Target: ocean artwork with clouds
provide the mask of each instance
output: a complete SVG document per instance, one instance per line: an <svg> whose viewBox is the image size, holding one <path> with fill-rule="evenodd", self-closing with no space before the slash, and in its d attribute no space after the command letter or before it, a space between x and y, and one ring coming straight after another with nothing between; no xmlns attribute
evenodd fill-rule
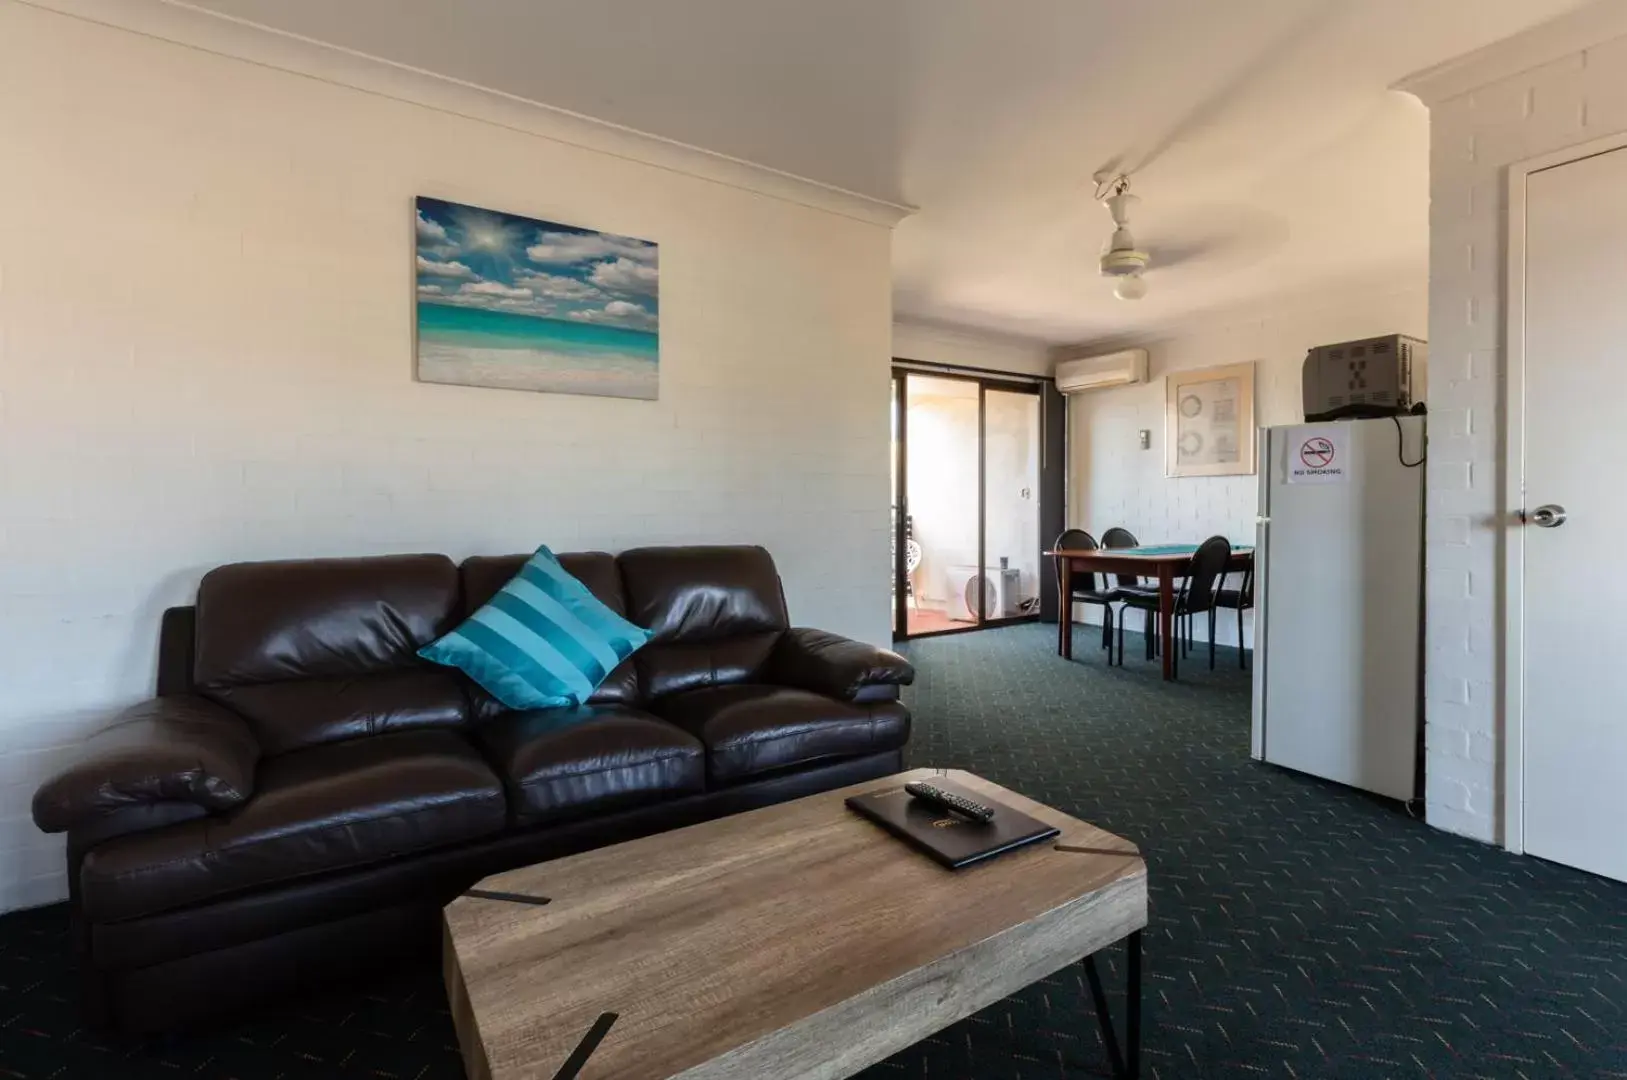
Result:
<svg viewBox="0 0 1627 1080"><path fill-rule="evenodd" d="M426 382L654 400L658 395L658 245L652 242L427 198L416 199L416 359L418 380Z"/></svg>

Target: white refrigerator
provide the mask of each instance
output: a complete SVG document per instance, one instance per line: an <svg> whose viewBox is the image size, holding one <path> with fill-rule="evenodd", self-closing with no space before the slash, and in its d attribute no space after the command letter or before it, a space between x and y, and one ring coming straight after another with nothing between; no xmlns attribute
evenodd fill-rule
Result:
<svg viewBox="0 0 1627 1080"><path fill-rule="evenodd" d="M1252 751L1254 758L1401 800L1414 799L1420 787L1425 419L1413 416L1276 427L1260 430Z"/></svg>

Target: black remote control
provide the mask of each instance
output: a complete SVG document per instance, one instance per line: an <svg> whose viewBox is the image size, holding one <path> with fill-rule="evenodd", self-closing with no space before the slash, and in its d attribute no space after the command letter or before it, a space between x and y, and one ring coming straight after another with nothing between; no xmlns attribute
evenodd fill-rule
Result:
<svg viewBox="0 0 1627 1080"><path fill-rule="evenodd" d="M976 822L985 824L991 822L995 816L995 811L992 807L972 801L962 796L921 781L905 784L905 790L916 799L939 808L951 811Z"/></svg>

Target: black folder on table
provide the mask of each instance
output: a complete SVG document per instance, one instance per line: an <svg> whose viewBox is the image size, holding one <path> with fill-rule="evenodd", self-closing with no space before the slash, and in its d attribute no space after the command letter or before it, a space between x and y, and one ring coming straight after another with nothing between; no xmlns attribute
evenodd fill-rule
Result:
<svg viewBox="0 0 1627 1080"><path fill-rule="evenodd" d="M1022 846L1057 836L1059 829L943 778L931 777L928 783L993 807L996 812L993 821L983 824L937 808L912 798L903 786L846 798L846 805L951 869L957 869Z"/></svg>

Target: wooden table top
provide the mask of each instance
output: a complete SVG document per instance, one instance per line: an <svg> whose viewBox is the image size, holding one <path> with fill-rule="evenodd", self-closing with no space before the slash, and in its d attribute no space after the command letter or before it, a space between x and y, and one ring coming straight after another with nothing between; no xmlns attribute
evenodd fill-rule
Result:
<svg viewBox="0 0 1627 1080"><path fill-rule="evenodd" d="M1062 557L1070 559L1101 562L1108 561L1122 561L1154 566L1167 563L1181 565L1190 561L1193 551L1145 551L1137 549L1061 549L1047 550L1042 553L1048 557ZM1230 553L1233 565L1240 560L1252 560L1255 550L1251 547L1234 547Z"/></svg>
<svg viewBox="0 0 1627 1080"><path fill-rule="evenodd" d="M1132 843L966 773L922 769L498 875L482 881L478 890L549 898L546 906L465 895L445 908L448 989L470 1077L515 1080L574 1075L586 1080L836 1080L861 1069L1147 925L1146 866ZM844 797L940 774L1060 828L1061 836L956 872L942 867L843 806ZM603 1036L583 1062L579 1044L595 1029ZM560 1074L574 1053L580 1072Z"/></svg>

